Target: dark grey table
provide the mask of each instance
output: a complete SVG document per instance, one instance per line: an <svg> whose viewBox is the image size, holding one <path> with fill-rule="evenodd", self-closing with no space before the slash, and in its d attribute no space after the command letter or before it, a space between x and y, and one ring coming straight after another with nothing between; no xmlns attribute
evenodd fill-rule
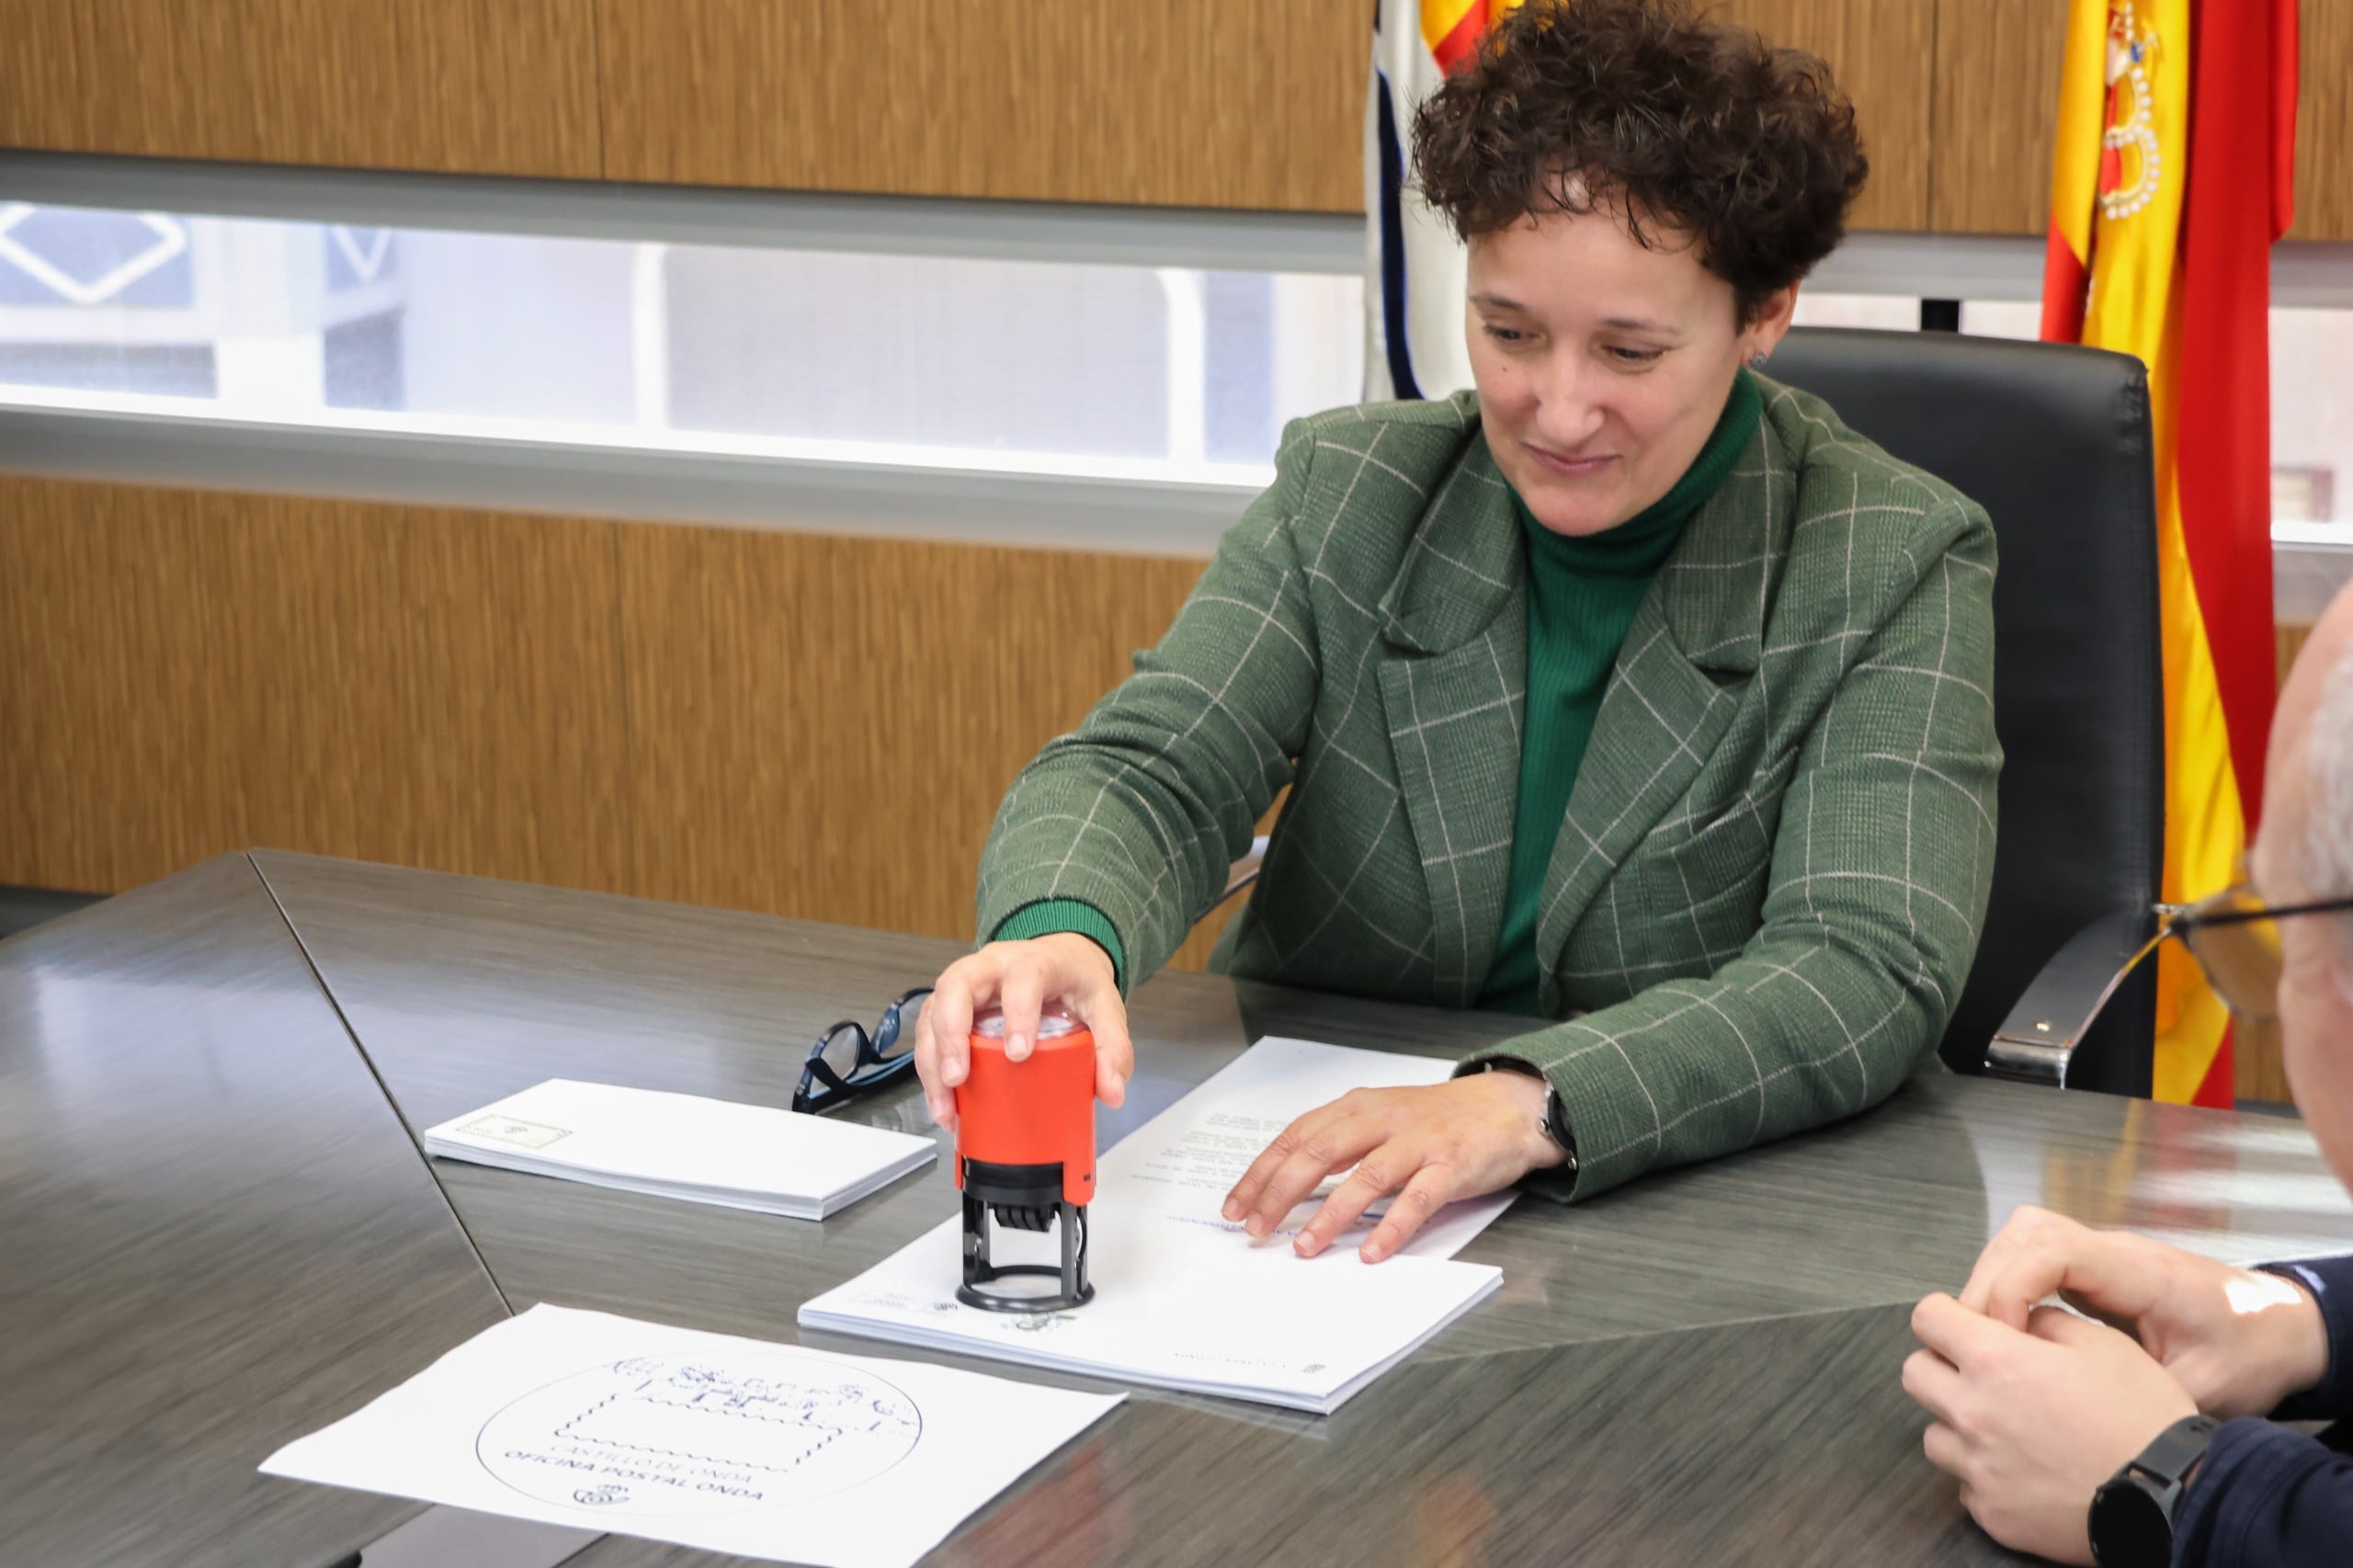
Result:
<svg viewBox="0 0 2353 1568"><path fill-rule="evenodd" d="M878 1260L953 1210L945 1161L822 1225L677 1204L419 1157L418 1130L558 1074L782 1106L809 1040L839 1017L867 1017L959 950L952 943L272 853L224 858L0 945L0 1562L329 1565L418 1512L416 1505L261 1478L253 1467L274 1448L359 1405L504 1314L542 1301L872 1355L877 1345L797 1332L797 1305ZM1525 1199L1462 1255L1504 1269L1500 1292L1329 1419L1144 1391L959 1530L934 1557L950 1563L1972 1563L2012 1561L1977 1532L1917 1449L1923 1421L1896 1385L1912 1301L1959 1282L1993 1226L2023 1201L2245 1257L2353 1250L2353 1214L2299 1123L1950 1078L1924 1074L1868 1117L1778 1147L1655 1178L1574 1210ZM1381 1006L1204 977L1166 974L1139 991L1131 1013L1141 1068L1127 1108L1103 1117L1108 1142L1265 1034L1453 1055L1525 1026L1511 1018ZM716 1563L712 1556L608 1536L571 1560L584 1568ZM857 1108L877 1124L930 1131L912 1086Z"/></svg>

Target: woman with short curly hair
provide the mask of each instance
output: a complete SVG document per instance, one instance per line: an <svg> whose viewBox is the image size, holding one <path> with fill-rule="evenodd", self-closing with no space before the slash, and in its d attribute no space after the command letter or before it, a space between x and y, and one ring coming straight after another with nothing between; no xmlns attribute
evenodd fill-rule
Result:
<svg viewBox="0 0 2353 1568"><path fill-rule="evenodd" d="M1525 1014L1530 1027L1433 1088L1358 1091L1291 1124L1233 1189L1225 1216L1316 1254L1394 1196L1359 1250L1377 1262L1445 1202L1516 1183L1581 1200L1643 1174L1813 1128L1874 1105L1932 1055L1975 950L1994 856L1993 533L1978 506L1847 429L1830 407L1763 374L1807 272L1835 247L1867 170L1851 108L1821 61L1693 15L1679 0L1530 0L1424 106L1413 129L1419 187L1467 242L1471 392L1444 402L1348 407L1293 424L1279 448L1276 482L1230 533L1166 636L1073 733L1050 743L1007 792L980 866L978 950L943 973L918 1030L918 1063L936 1118L949 1122L972 1008L999 1003L1017 1038L1054 1002L1093 1026L1101 1097L1117 1105L1132 1063L1121 996L1160 967L1220 892L1259 814L1290 786L1259 878L1213 960L1230 974L1381 998ZM1354 1166L1311 1220L1302 1205L1328 1174Z"/></svg>

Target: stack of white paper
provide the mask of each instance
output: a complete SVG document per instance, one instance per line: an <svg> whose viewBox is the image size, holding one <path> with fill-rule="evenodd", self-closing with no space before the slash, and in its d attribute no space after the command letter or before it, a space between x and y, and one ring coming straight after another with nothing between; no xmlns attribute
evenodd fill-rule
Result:
<svg viewBox="0 0 2353 1568"><path fill-rule="evenodd" d="M1445 1261L1512 1201L1510 1193L1449 1206L1401 1254L1379 1265L1363 1264L1355 1248L1370 1221L1311 1261L1293 1254L1289 1228L1256 1243L1219 1212L1224 1196L1266 1142L1290 1120L1352 1088L1442 1082L1452 1067L1445 1061L1269 1039L1108 1152L1098 1165L1097 1199L1088 1210L1089 1275L1097 1298L1070 1312L1015 1315L963 1306L953 1294L961 1278L961 1221L946 1222L856 1279L803 1304L802 1325L1125 1381L1328 1414L1500 1285L1499 1269ZM1053 1240L998 1230L994 1244L998 1261L1052 1261ZM1314 1213L1312 1199L1285 1221L1294 1229Z"/></svg>
<svg viewBox="0 0 2353 1568"><path fill-rule="evenodd" d="M553 1079L426 1131L423 1144L429 1154L658 1196L813 1220L823 1219L936 1158L931 1139L784 1110L684 1095L560 1079Z"/></svg>
<svg viewBox="0 0 2353 1568"><path fill-rule="evenodd" d="M264 1472L546 1523L632 1535L718 1551L840 1568L906 1568L986 1502L1119 1403L1111 1397L1040 1388L932 1366L853 1358L543 1305L483 1333L354 1415L281 1449L262 1464Z"/></svg>
<svg viewBox="0 0 2353 1568"><path fill-rule="evenodd" d="M1404 1256L1369 1266L1346 1247L1303 1260L1282 1239L1256 1244L1221 1227L1098 1204L1090 1210L1089 1276L1097 1294L1087 1305L1064 1312L1020 1315L966 1307L953 1294L961 1277L961 1221L946 1222L860 1277L802 1305L800 1324L1147 1385L1235 1398L1328 1415L1501 1284L1495 1267ZM1001 1232L998 1257L1013 1256Z"/></svg>

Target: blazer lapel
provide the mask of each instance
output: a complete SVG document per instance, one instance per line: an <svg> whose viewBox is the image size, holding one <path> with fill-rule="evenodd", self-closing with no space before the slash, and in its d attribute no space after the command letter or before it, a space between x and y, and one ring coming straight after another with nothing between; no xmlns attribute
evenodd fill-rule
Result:
<svg viewBox="0 0 2353 1568"><path fill-rule="evenodd" d="M1696 514L1636 612L1602 701L1543 882L1537 937L1541 1006L1549 1015L1557 1007L1556 969L1570 935L1628 854L1686 791L1724 733L1760 661L1765 618L1787 549L1796 487L1788 454L1779 448L1768 417L1725 484Z"/></svg>
<svg viewBox="0 0 2353 1568"><path fill-rule="evenodd" d="M1427 883L1434 924L1434 960L1438 1001L1460 1006L1472 1004L1490 965L1508 879L1525 701L1527 617L1524 561L1511 496L1482 437L1476 437L1441 484L1381 607L1385 644L1378 680L1404 807Z"/></svg>

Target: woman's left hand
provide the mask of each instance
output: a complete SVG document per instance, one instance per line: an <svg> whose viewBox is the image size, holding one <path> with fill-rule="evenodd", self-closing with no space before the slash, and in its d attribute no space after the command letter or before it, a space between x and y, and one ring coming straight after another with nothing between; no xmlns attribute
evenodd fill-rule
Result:
<svg viewBox="0 0 2353 1568"><path fill-rule="evenodd" d="M1356 1166L1292 1241L1302 1257L1319 1255L1376 1200L1393 1192L1396 1197L1358 1253L1369 1264L1391 1256L1432 1215L1452 1200L1499 1191L1533 1169L1562 1164L1566 1153L1541 1130L1548 1088L1543 1079L1500 1070L1427 1086L1356 1090L1290 1124L1257 1158L1227 1197L1222 1212L1256 1237L1267 1237L1331 1172Z"/></svg>

